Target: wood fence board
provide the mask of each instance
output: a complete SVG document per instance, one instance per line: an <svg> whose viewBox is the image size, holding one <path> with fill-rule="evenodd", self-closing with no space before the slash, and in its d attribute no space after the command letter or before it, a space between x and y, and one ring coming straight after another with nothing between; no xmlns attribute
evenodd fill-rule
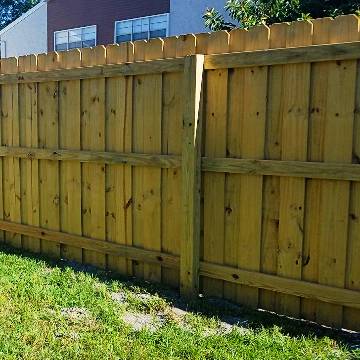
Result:
<svg viewBox="0 0 360 360"><path fill-rule="evenodd" d="M36 83L20 86L19 111L20 109L20 146L33 147L38 148L38 87ZM22 201L22 222L30 225L39 226L39 161L30 159L28 160L21 160L21 185L22 189L21 193ZM34 55L19 57L19 71L37 71L37 57ZM23 239L23 248L37 253L41 253L41 240L24 236Z"/></svg>
<svg viewBox="0 0 360 360"><path fill-rule="evenodd" d="M149 168L143 168L143 202L144 222L143 233L142 235L145 249L160 251L162 239L161 228L161 200L162 196L161 181L161 169ZM144 128L144 136L143 140L145 153L161 153L162 149L162 122L163 100L163 74L156 74L154 75L146 75L143 81L143 86L145 90L145 104L144 108L149 118L143 120ZM164 43L162 39L151 39L148 43L145 52L145 60L151 60L158 59L163 57L163 49ZM154 265L144 264L144 279L152 281L161 282L161 267Z"/></svg>
<svg viewBox="0 0 360 360"><path fill-rule="evenodd" d="M163 103L162 154L179 155L182 153L182 137L178 135L182 133L183 111L183 72L179 73L168 73L163 75ZM162 250L179 256L181 247L181 238L177 235L182 233L183 229L183 224L182 219L179 215L181 212L181 193L177 190L181 188L181 179L182 173L180 169L173 169L163 170L162 175ZM164 58L172 58L195 54L196 50L196 37L192 35L176 37L168 38L164 40ZM163 283L173 286L179 286L179 271L172 269L163 269L162 274Z"/></svg>
<svg viewBox="0 0 360 360"><path fill-rule="evenodd" d="M59 144L61 149L74 150L81 150L81 80L72 80L70 81L62 81L59 85ZM81 164L77 162L64 161L60 165L60 188L61 230L75 235L82 235L81 199ZM59 53L59 63L62 68L70 69L81 66L81 54L80 50L71 50L73 51ZM83 258L82 249L72 246L62 246L62 258L82 263Z"/></svg>
<svg viewBox="0 0 360 360"><path fill-rule="evenodd" d="M39 199L40 205L40 226L47 229L56 230L60 230L60 212L59 205L60 201L59 186L59 163L42 159L39 164L39 179L40 195ZM59 111L59 93L58 82L50 81L39 84L38 101L38 108L39 148L59 148L59 131L58 127ZM47 54L42 54L38 56L38 70L45 71L54 69L59 67L57 53L51 53ZM60 245L45 241L42 241L42 252L47 255L54 257L60 257Z"/></svg>
<svg viewBox="0 0 360 360"><path fill-rule="evenodd" d="M91 164L83 164L82 169L82 175L83 235L86 236L105 240L105 165ZM82 117L82 149L87 150L105 151L105 79L88 79L82 81L81 115ZM102 45L94 48L82 50L82 66L88 66L102 64L106 64L106 49ZM83 255L84 257L84 262L102 268L106 268L106 256L95 252L85 251Z"/></svg>
<svg viewBox="0 0 360 360"><path fill-rule="evenodd" d="M162 154L181 154L181 139L180 135L182 130L182 124L183 102L181 94L181 88L183 85L183 73L163 74L163 112L162 135ZM180 245L180 238L176 235L182 232L182 223L181 219L178 215L181 209L181 194L175 190L181 188L181 173L180 169L171 169L162 171L162 202L161 206L162 212L161 228L162 236L162 247L163 251L174 254L179 255ZM164 39L164 58L176 58L178 50L179 36L175 36ZM179 272L173 269L162 268L162 281L167 285L179 287ZM193 37L194 41L195 48L195 37Z"/></svg>
<svg viewBox="0 0 360 360"><path fill-rule="evenodd" d="M145 98L146 94L142 85L144 76L133 76L133 98L135 99L133 105L133 151L136 152L144 153L144 128L145 114L147 115L145 107ZM140 248L143 248L143 239L144 217L142 200L143 196L142 190L144 186L143 178L144 168L134 168L133 173L133 245ZM144 61L145 57L145 49L147 42L145 41L136 41L134 44L134 61ZM134 262L133 265L133 271L134 275L140 278L144 278L144 263Z"/></svg>
<svg viewBox="0 0 360 360"><path fill-rule="evenodd" d="M348 216L350 189L350 182L330 181L323 180L321 187L321 193L319 253L320 257L319 270L319 283L341 287L345 287L346 256L348 232ZM328 77L326 115L324 127L323 161L328 162L339 162L350 163L352 159L352 146L355 98L348 95L355 92L356 70L356 61L337 61L328 64ZM358 39L359 19L354 16L336 17L329 29L329 42L349 41ZM318 304L317 320L332 326L341 326L343 318L343 307L325 304ZM328 313L332 314L330 319Z"/></svg>
<svg viewBox="0 0 360 360"><path fill-rule="evenodd" d="M284 66L284 84L282 126L282 160L307 160L307 139L309 110L310 74L310 64L294 64ZM305 179L289 178L280 178L280 209L278 275L301 280L302 258L302 253L304 230L305 184ZM286 43L287 47L295 46L308 45L312 43L312 24L308 22L297 22L290 25L287 31L287 38ZM277 307L280 312L299 317L300 305L299 298L283 295L279 295Z"/></svg>
<svg viewBox="0 0 360 360"><path fill-rule="evenodd" d="M227 122L228 70L210 70L206 75L205 96L207 100L205 102L205 113L204 132L206 135L204 143L206 156L226 156L226 136ZM225 174L204 173L204 242L203 255L204 261L212 262L222 264L224 260L225 208ZM211 34L208 41L208 46L207 53L212 54L224 52L228 52L229 34L224 31ZM223 282L218 280L205 278L203 281L203 289L205 294L211 296L223 296Z"/></svg>
<svg viewBox="0 0 360 360"><path fill-rule="evenodd" d="M262 159L264 156L266 117L267 80L268 72L268 67L244 68L243 95L243 107L240 113L240 135L240 149L242 158L249 158ZM260 271L261 243L262 203L263 187L263 176L244 175L239 180L240 193L239 194L239 220L240 224L239 239L237 246L238 258L238 267L242 269ZM257 26L245 33L245 50L256 50L269 47L269 28L265 26ZM245 286L240 286L237 291L237 300L242 304L253 307L258 307L259 290L255 288L249 288Z"/></svg>
<svg viewBox="0 0 360 360"><path fill-rule="evenodd" d="M231 174L225 174L225 223L224 246L224 264L230 266L236 267L238 263L238 247L240 231L240 219L239 215L240 201L240 191L241 175ZM228 104L229 108L228 113L228 121L226 139L227 156L236 157L241 157L241 123L239 116L243 108L244 74L244 69L235 69L229 72L228 97L229 97ZM229 52L237 51L241 51L245 49L245 44L246 30L237 29L230 31ZM237 285L226 282L224 284L224 297L232 301L236 301Z"/></svg>
<svg viewBox="0 0 360 360"><path fill-rule="evenodd" d="M4 160L3 165L4 207L4 218L12 221L21 222L21 207L20 174L20 164L19 159L8 158ZM12 85L4 85L2 88L2 130L3 144L11 146L15 146L19 145L20 136L19 129L19 88L17 84ZM16 58L2 59L2 72L11 73L18 73L18 62ZM22 246L22 240L20 234L6 233L5 238L7 243L18 248Z"/></svg>
<svg viewBox="0 0 360 360"><path fill-rule="evenodd" d="M201 204L201 160L203 122L201 106L202 108L203 68L204 56L197 55L194 57L188 57L185 63L183 87L184 104L182 134L182 158L181 207L181 220L183 228L180 247L181 251L180 272L180 293L186 296L196 298L199 292L199 260L200 254Z"/></svg>
<svg viewBox="0 0 360 360"><path fill-rule="evenodd" d="M360 211L360 184L356 183L352 183L350 193L349 224L349 232L347 256L346 281L346 288L354 290L360 290L360 229L359 225ZM357 65L356 94L355 103L354 132L353 155L353 162L359 163L360 155L360 114L358 110L360 109L360 63L358 60ZM356 331L360 331L360 310L345 307L343 317L343 327L352 329Z"/></svg>
<svg viewBox="0 0 360 360"><path fill-rule="evenodd" d="M312 179L308 179L306 184L305 221L302 267L302 279L315 282L318 280L319 260L319 249L320 229L319 225L320 221L319 217L321 200L321 181ZM309 130L308 151L308 161L322 161L323 155L323 137L324 123L326 119L326 92L318 90L327 88L328 84L328 70L327 63L313 63L312 68L310 103ZM321 44L328 43L329 39L329 28L332 22L331 18L324 18L312 21L313 25L313 44ZM301 315L316 322L317 301L306 299L301 299Z"/></svg>
<svg viewBox="0 0 360 360"><path fill-rule="evenodd" d="M278 252L279 225L280 189L280 178L276 176L265 176L263 186L263 214L262 229L261 252L261 271L265 273L276 274L277 270ZM282 125L282 118L283 94L284 90L283 83L283 66L270 66L268 76L268 99L266 129L265 145L265 159L281 160ZM269 48L286 48L286 36L288 24L282 23L271 25L270 30ZM260 306L272 311L276 311L276 292L265 290L260 290Z"/></svg>
<svg viewBox="0 0 360 360"><path fill-rule="evenodd" d="M126 177L126 165L106 165L106 240L120 244L126 244L126 216L127 212L126 205L126 187L125 183ZM128 79L124 77L108 78L106 84L106 151L112 151L125 152L125 134L128 124L126 123L127 97L127 87ZM106 59L108 64L122 63L126 62L128 57L128 44L110 45L106 48L107 57ZM109 269L120 273L127 276L127 259L113 256L109 256L108 261Z"/></svg>

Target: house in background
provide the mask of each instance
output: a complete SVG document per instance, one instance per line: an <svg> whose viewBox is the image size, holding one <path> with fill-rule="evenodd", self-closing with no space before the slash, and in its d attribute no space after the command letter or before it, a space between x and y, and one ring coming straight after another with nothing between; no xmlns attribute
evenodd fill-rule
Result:
<svg viewBox="0 0 360 360"><path fill-rule="evenodd" d="M0 33L1 57L7 57L41 53L55 50L58 51L116 43L191 33L198 33L206 31L203 22L202 16L207 7L215 7L221 10L224 6L225 0L96 0L41 0L40 3L5 28Z"/></svg>
<svg viewBox="0 0 360 360"><path fill-rule="evenodd" d="M1 30L0 35L1 52L0 57L2 58L9 57L32 54L43 53L47 51L47 39L48 35L47 28L47 4L46 0L41 0L38 4Z"/></svg>

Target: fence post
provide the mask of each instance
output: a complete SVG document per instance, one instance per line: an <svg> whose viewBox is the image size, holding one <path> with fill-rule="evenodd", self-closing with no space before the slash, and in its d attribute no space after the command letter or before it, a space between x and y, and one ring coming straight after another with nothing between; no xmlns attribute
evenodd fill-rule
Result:
<svg viewBox="0 0 360 360"><path fill-rule="evenodd" d="M192 55L185 58L184 79L184 103L183 126L182 163L182 206L183 228L181 243L180 266L180 289L181 295L188 297L193 297L197 295L199 290L199 265L200 243L200 201L201 179L201 146L202 124L201 112L202 96L202 87L204 68L204 55Z"/></svg>

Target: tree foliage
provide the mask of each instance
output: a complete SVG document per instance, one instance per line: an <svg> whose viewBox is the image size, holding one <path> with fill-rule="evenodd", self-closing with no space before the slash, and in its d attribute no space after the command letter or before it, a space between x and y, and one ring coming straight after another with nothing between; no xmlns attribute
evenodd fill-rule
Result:
<svg viewBox="0 0 360 360"><path fill-rule="evenodd" d="M6 26L31 8L39 2L39 0L0 0L0 30Z"/></svg>
<svg viewBox="0 0 360 360"><path fill-rule="evenodd" d="M223 29L228 30L235 27L246 28L261 24L265 24L269 25L275 23L292 21L300 19L306 19L324 17L334 17L339 15L360 12L360 0L228 0L224 8L232 20L231 22L227 22L224 17L215 8L207 9L204 15L205 24L209 29L214 31Z"/></svg>

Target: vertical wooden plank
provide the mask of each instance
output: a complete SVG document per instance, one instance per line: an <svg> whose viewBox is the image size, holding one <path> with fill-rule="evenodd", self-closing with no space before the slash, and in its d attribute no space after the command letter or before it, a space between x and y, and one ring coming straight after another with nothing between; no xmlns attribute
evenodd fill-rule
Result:
<svg viewBox="0 0 360 360"><path fill-rule="evenodd" d="M143 76L134 76L133 79L133 152L144 153L144 145L143 141L144 135L144 122L147 114L145 102L146 95L144 91L143 82ZM142 206L144 182L143 181L143 168L139 167L134 167L133 172L133 236L133 245L140 248L144 246L143 240L144 214ZM136 41L134 44L134 61L145 61L145 49L147 45L147 41ZM144 264L134 260L133 265L133 272L136 277L143 278L144 274Z"/></svg>
<svg viewBox="0 0 360 360"><path fill-rule="evenodd" d="M60 200L59 187L59 165L57 161L42 160L39 164L40 202L40 226L47 229L56 230L60 230L60 217L59 204ZM59 99L57 82L48 82L39 84L38 113L39 141L39 148L57 149L59 145L58 112L58 105ZM38 56L38 71L45 71L58 68L58 53L50 53L48 54L42 54ZM42 252L47 255L54 257L60 257L60 245L44 240L42 243Z"/></svg>
<svg viewBox="0 0 360 360"><path fill-rule="evenodd" d="M314 179L308 179L306 183L305 222L302 267L302 279L307 281L318 282L319 256L319 246L320 234L319 234L321 194L321 181ZM322 161L323 153L324 122L326 121L326 101L327 95L326 91L328 84L328 68L327 63L314 63L312 66L309 125L308 154L308 161ZM313 45L329 43L329 28L333 19L327 18L312 20L313 26ZM306 299L301 299L301 316L309 320L316 321L317 301Z"/></svg>
<svg viewBox="0 0 360 360"><path fill-rule="evenodd" d="M127 152L131 151L131 145L132 121L131 113L132 107L131 101L132 93L132 78L126 77L108 78L106 84L106 150L109 151ZM131 218L132 213L131 194L131 166L125 165L112 165L106 167L106 240L121 244L131 244L127 236L128 219ZM129 58L129 48L133 48L131 43L124 43L120 45L109 45L107 48L107 63L112 64L127 62ZM123 258L113 256L109 256L108 261L109 269L124 274L129 274L128 270L130 261Z"/></svg>
<svg viewBox="0 0 360 360"><path fill-rule="evenodd" d="M145 249L161 251L162 234L161 233L161 169L144 168L143 171L143 198L144 226L143 231L144 247ZM147 116L143 119L144 123L144 151L147 153L161 153L162 149L162 107L163 85L163 74L158 75L151 75L145 76L144 83ZM145 54L145 60L151 60L163 58L163 48L164 44L162 39L152 39L147 43ZM144 264L144 278L147 280L161 282L161 266Z"/></svg>
<svg viewBox="0 0 360 360"><path fill-rule="evenodd" d="M163 98L162 153L170 155L181 155L182 151L182 137L178 135L182 133L183 111L183 73L167 73L163 75ZM183 231L181 215L181 193L179 190L181 187L181 178L182 174L181 169L162 169L162 251L176 255L180 255L181 238L179 235ZM164 58L174 58L194 54L196 49L196 39L194 35L185 35L187 36L173 37L164 39ZM163 268L162 273L162 280L165 284L176 287L179 287L179 271L174 269Z"/></svg>
<svg viewBox="0 0 360 360"><path fill-rule="evenodd" d="M81 146L82 150L86 150L105 151L105 79L88 79L82 81L81 88ZM83 235L95 239L105 240L105 164L82 164L82 209ZM106 49L102 46L92 48L82 49L82 66L86 66L101 65L106 63ZM86 250L83 253L83 262L96 266L100 268L106 268L106 255Z"/></svg>
<svg viewBox="0 0 360 360"><path fill-rule="evenodd" d="M249 158L260 159L264 158L265 131L266 117L267 83L268 69L267 67L244 68L243 95L243 106L240 113L240 150L242 158ZM237 246L237 251L238 267L243 269L260 271L261 237L262 205L263 181L263 176L257 176L245 175L240 177L239 208L239 218L240 222L239 235L239 240ZM244 44L245 50L255 50L269 48L269 28L265 26L258 26L245 33ZM237 290L237 300L242 304L253 307L257 307L258 303L259 289L243 286L239 286Z"/></svg>
<svg viewBox="0 0 360 360"><path fill-rule="evenodd" d="M21 223L21 193L20 170L20 160L13 158L7 158L3 160L4 198L4 218L10 221ZM19 146L20 142L19 115L19 88L18 84L12 84L10 85L3 85L2 90L2 127L3 145L12 146ZM14 73L18 72L18 58L9 58L2 60L2 73ZM20 248L22 247L22 240L21 235L7 232L5 236L6 240L9 245Z"/></svg>
<svg viewBox="0 0 360 360"><path fill-rule="evenodd" d="M351 185L350 195L349 228L349 235L347 251L346 285L346 288L360 291L360 208L360 183L354 181ZM360 164L360 98L360 63L358 60L357 69L356 94L354 128L353 162ZM349 329L356 331L360 331L360 310L346 307L344 309L344 316L343 327Z"/></svg>
<svg viewBox="0 0 360 360"><path fill-rule="evenodd" d="M348 231L348 218L350 187L350 182L344 181L329 181L323 180L321 186L320 225L319 248L319 283L343 288L345 284L345 278ZM328 78L326 104L326 116L324 124L323 155L323 162L341 162L350 163L352 159L352 146L355 102L356 76L356 61L338 61L328 63ZM359 20L356 16L343 16L335 19L329 27L329 41L333 43L337 42L358 40ZM317 320L322 323L337 327L342 326L343 316L343 307L329 304L318 304Z"/></svg>
<svg viewBox="0 0 360 360"><path fill-rule="evenodd" d="M134 169L134 244L147 249L156 250L161 250L161 169L153 169L145 168ZM162 75L144 75L134 77L134 151L156 154L161 153L161 145L162 131L161 127L162 119ZM135 42L135 60L149 60L163 57L163 41L159 39L155 39L148 42ZM143 271L146 279L153 281L161 281L161 267L156 265L142 264L137 264L135 270L141 276Z"/></svg>
<svg viewBox="0 0 360 360"><path fill-rule="evenodd" d="M177 235L182 232L182 218L177 214L181 213L181 195L178 190L181 186L181 171L178 169L162 169L162 202L161 206L162 212L162 226L161 230L162 234L162 251L176 255L180 255L180 237ZM169 73L163 75L163 112L162 135L162 153L165 154L181 155L181 139L179 136L182 130L183 99L181 93L183 82L183 74L179 73ZM164 39L164 58L176 58L178 53L179 37L175 36ZM173 287L179 287L179 271L174 269L162 268L162 282ZM195 48L195 36L193 39Z"/></svg>
<svg viewBox="0 0 360 360"><path fill-rule="evenodd" d="M184 77L184 98L183 131L182 160L182 206L183 226L180 262L180 288L181 294L190 297L197 297L199 289L199 267L200 245L200 197L201 175L201 142L202 130L201 107L202 86L204 67L204 56L200 55L195 55L186 58L185 62Z"/></svg>
<svg viewBox="0 0 360 360"><path fill-rule="evenodd" d="M224 261L225 265L237 267L238 263L238 249L240 230L240 215L239 211L240 203L240 189L241 175L237 174L225 174L225 228ZM244 74L244 69L232 69L229 71L228 114L228 121L226 139L227 144L226 151L228 157L241 157L241 140L240 142L241 127L240 114L243 108ZM246 30L237 29L230 32L229 48L229 52L244 51L245 45ZM224 298L234 301L237 301L237 285L224 282Z"/></svg>
<svg viewBox="0 0 360 360"><path fill-rule="evenodd" d="M61 231L72 234L78 235L82 235L81 206L81 164L73 161L65 161L60 163L60 177ZM62 81L59 86L59 144L61 149L76 150L80 150L81 146L80 123L80 80ZM59 55L59 64L61 68L68 69L81 66L81 51L77 49L67 52L61 52ZM62 246L61 251L62 258L82 263L82 249L74 246Z"/></svg>
<svg viewBox="0 0 360 360"><path fill-rule="evenodd" d="M211 40L210 33L201 33L195 35L196 37L196 53L199 54L209 54L208 51L209 41Z"/></svg>
<svg viewBox="0 0 360 360"><path fill-rule="evenodd" d="M212 157L226 157L226 133L228 110L227 104L228 90L228 69L209 70L206 75L205 105L205 125L204 123L206 137L204 142L205 150L205 156ZM203 260L208 262L223 264L224 260L225 210L225 174L217 173L204 173L204 237ZM219 31L211 34L209 38L207 53L212 54L228 52L229 46L229 34L225 31ZM223 297L223 281L207 278L203 278L203 290L205 295Z"/></svg>
<svg viewBox="0 0 360 360"><path fill-rule="evenodd" d="M22 223L35 226L39 226L39 195L38 160L20 159L21 171L21 213ZM19 101L20 123L20 145L24 147L38 147L37 105L37 83L25 84L19 86ZM37 57L34 55L25 56L19 57L19 71L24 72L37 70ZM41 251L41 239L31 238L23 236L23 248L30 251L38 253Z"/></svg>
<svg viewBox="0 0 360 360"><path fill-rule="evenodd" d="M280 188L280 178L275 176L264 176L262 236L261 245L261 272L276 275L277 271L279 226ZM285 90L283 86L283 66L269 66L268 81L268 99L266 128L265 149L265 159L281 160L282 117L283 93ZM279 24L275 24L270 27L270 35L269 48L286 48L286 36L288 25L286 22ZM260 307L273 311L276 311L276 293L268 290L260 290Z"/></svg>
<svg viewBox="0 0 360 360"><path fill-rule="evenodd" d="M286 65L284 69L284 102L282 118L282 160L296 160L303 161L307 160L308 120L310 81L310 64L297 64L293 65ZM278 275L290 278L301 279L302 255L304 229L305 185L305 178L280 178L280 208L279 241ZM286 43L287 47L311 45L312 41L312 24L308 22L295 22L288 27ZM288 315L299 316L300 306L300 298L286 295L278 295L278 311Z"/></svg>

